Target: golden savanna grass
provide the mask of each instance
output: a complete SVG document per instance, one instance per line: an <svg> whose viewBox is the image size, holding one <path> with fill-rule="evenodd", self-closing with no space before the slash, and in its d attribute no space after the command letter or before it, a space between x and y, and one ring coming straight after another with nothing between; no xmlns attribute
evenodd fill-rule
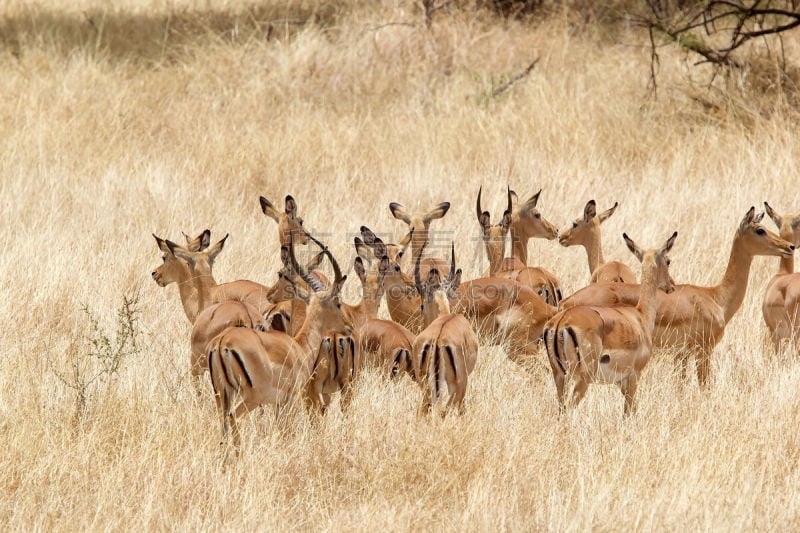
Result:
<svg viewBox="0 0 800 533"><path fill-rule="evenodd" d="M446 530L793 529L800 525L800 362L789 354L771 354L765 347L760 301L779 260L756 258L745 303L714 353L713 384L706 390L679 380L669 354L657 354L645 371L636 415L625 421L618 389L594 385L579 408L560 418L544 350L527 372L507 361L503 347L484 343L468 387L465 416L417 417L420 391L406 379L396 383L367 372L346 415L335 408L317 424L300 412L278 429L268 408L245 419L243 454L223 472L218 423L210 392L195 402L188 374L189 330L174 287L159 289L149 276L161 259L150 233L176 240L210 227L214 238L231 235L214 271L218 280L273 281L279 262L275 225L258 209L259 194L279 203L289 192L297 198L306 226L330 244L341 263L352 266L352 238L361 224L399 238L403 225L389 216L389 201L422 208L448 199L452 210L434 226L440 247L453 239L467 280L486 268L473 207L477 190L483 184L485 205L499 218L507 182L525 198L543 187L539 209L557 227L570 223L592 197L603 210L619 200L619 211L603 225L606 256L637 266L619 236L623 231L648 248L679 231L671 269L678 282L713 284L722 277L734 231L749 207L767 200L781 212L799 212L797 121L788 108L768 113L731 93L737 112L702 108L686 90L694 75L678 52L662 48L658 100L648 96L649 54L646 35L634 27L577 25L566 9L534 21L505 21L484 10L439 11L428 31L414 2L224 1L66 2L1 1L0 96L0 192L3 225L0 398L0 523L5 530L208 529ZM139 293L139 352L90 388L84 413L77 417L75 392L67 386L75 361L89 361L90 311L112 341L123 296ZM531 262L559 274L567 294L588 281L585 253L550 240L531 243ZM532 74L495 99L490 92L539 57ZM797 37L790 34L784 44L791 60L797 59ZM359 290L352 279L346 297L354 302Z"/></svg>

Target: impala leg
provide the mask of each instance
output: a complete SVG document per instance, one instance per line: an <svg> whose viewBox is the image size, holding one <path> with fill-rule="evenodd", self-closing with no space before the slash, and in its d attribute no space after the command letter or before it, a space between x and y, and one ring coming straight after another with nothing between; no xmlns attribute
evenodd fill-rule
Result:
<svg viewBox="0 0 800 533"><path fill-rule="evenodd" d="M711 354L707 351L698 351L696 355L697 376L700 387L705 388L708 384L710 376L711 362Z"/></svg>
<svg viewBox="0 0 800 533"><path fill-rule="evenodd" d="M423 396L421 404L419 410L419 415L422 416L428 415L431 411L432 407L432 393L429 387L423 387Z"/></svg>
<svg viewBox="0 0 800 533"><path fill-rule="evenodd" d="M623 394L625 400L624 409L624 416L632 415L636 408L635 401L635 396L638 386L638 376L635 374L631 374L625 379L618 383L619 387Z"/></svg>
<svg viewBox="0 0 800 533"><path fill-rule="evenodd" d="M459 415L464 415L464 410L463 401L465 397L466 389L466 382L463 387L455 386L452 390L445 409L442 413L442 417L452 408L456 408Z"/></svg>
<svg viewBox="0 0 800 533"><path fill-rule="evenodd" d="M572 395L571 404L573 408L577 407L585 395L588 388L588 382L578 375L575 380L575 384Z"/></svg>

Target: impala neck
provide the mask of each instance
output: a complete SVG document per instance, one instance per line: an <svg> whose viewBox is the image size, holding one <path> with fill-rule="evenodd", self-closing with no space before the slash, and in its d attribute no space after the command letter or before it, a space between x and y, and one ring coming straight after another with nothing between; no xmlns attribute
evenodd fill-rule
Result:
<svg viewBox="0 0 800 533"><path fill-rule="evenodd" d="M787 257L782 257L780 260L780 264L778 272L778 275L789 274L794 273L794 255Z"/></svg>
<svg viewBox="0 0 800 533"><path fill-rule="evenodd" d="M201 274L193 273L193 284L196 292L197 304L197 315L213 303L213 291L218 285L212 274Z"/></svg>
<svg viewBox="0 0 800 533"><path fill-rule="evenodd" d="M658 306L656 301L658 281L657 271L658 267L653 255L648 254L644 258L642 265L642 280L639 300L637 304L637 309L641 315L650 335L652 335L654 329L657 309Z"/></svg>
<svg viewBox="0 0 800 533"><path fill-rule="evenodd" d="M715 287L717 303L724 309L726 324L739 309L745 297L753 256L745 250L737 233L734 239L726 272L720 284Z"/></svg>
<svg viewBox="0 0 800 533"><path fill-rule="evenodd" d="M505 238L501 241L486 240L485 244L487 256L490 264L489 271L490 275L493 275L500 271L503 263L505 247Z"/></svg>
<svg viewBox="0 0 800 533"><path fill-rule="evenodd" d="M177 284L182 305L187 318L192 325L193 325L200 311L196 288L191 278L182 281L177 283Z"/></svg>
<svg viewBox="0 0 800 533"><path fill-rule="evenodd" d="M528 253L528 244L529 236L521 234L516 231L512 224L510 232L512 243L512 256L517 258L525 265L527 265Z"/></svg>
<svg viewBox="0 0 800 533"><path fill-rule="evenodd" d="M320 301L313 295L307 309L306 319L298 332L293 338L302 349L300 357L299 366L308 377L312 374L316 356L328 327L322 319L318 316L320 311Z"/></svg>
<svg viewBox="0 0 800 533"><path fill-rule="evenodd" d="M587 253L589 268L590 272L590 276L605 262L602 250L602 242L600 234L593 234L593 238L588 243L584 245Z"/></svg>

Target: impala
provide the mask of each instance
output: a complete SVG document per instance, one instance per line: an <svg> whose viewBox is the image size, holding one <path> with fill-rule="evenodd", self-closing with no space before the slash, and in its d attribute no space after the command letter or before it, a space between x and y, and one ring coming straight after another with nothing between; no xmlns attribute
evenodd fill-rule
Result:
<svg viewBox="0 0 800 533"><path fill-rule="evenodd" d="M422 256L423 245L429 244L429 227L432 220L439 219L445 216L450 207L450 202L442 202L433 209L426 212L420 211L410 212L401 204L393 202L388 205L393 217L404 222L409 226L412 256L409 271L414 267L417 258ZM447 262L440 258L422 258L421 268L424 275L432 268L437 268L441 271L447 267Z"/></svg>
<svg viewBox="0 0 800 533"><path fill-rule="evenodd" d="M394 244L385 244L367 228L362 225L361 230L363 242L372 252L374 258L381 261L384 256L389 261L389 265L384 274L383 282L388 311L393 321L415 333L419 333L422 328L422 321L420 311L420 303L413 279L403 271L400 265L404 248ZM356 248L360 255L363 254L368 256L365 249L357 244ZM413 234L413 229L408 238L409 243Z"/></svg>
<svg viewBox="0 0 800 533"><path fill-rule="evenodd" d="M210 269L216 257L221 251L228 236L211 247L196 251L176 245L171 249L167 241L153 235L163 255L163 263L151 273L158 286L165 287L173 282L177 284L182 305L188 320L193 324L201 311L211 304L227 300L236 300L249 303L260 310L263 304L274 291L278 290L278 286L269 287L247 280L242 280L219 284L214 279ZM200 279L195 279L192 270L186 261L179 258L173 253L173 249L180 249L190 254L202 254L208 259L209 271ZM198 293L196 288L199 284L203 286L203 294ZM206 239L211 235L207 229L202 235L207 235Z"/></svg>
<svg viewBox="0 0 800 533"><path fill-rule="evenodd" d="M652 339L657 306L656 295L659 278L668 277L668 265L667 256L677 237L676 231L661 249L642 251L627 235L623 235L629 248L642 261L642 281L639 299L635 307L627 306L575 306L560 312L547 323L544 333L545 344L556 387L558 399L562 410L566 407L566 378L571 375L574 385L571 403L576 407L585 394L590 383L617 384L625 397L624 413L629 415L633 408L639 377L652 353ZM669 286L667 292L674 290L674 286Z"/></svg>
<svg viewBox="0 0 800 533"><path fill-rule="evenodd" d="M449 304L448 293L456 289L459 276L455 269L454 252L449 275L443 284L438 269L433 268L428 271L425 283L421 280L419 255L415 263L415 281L418 291L422 295L421 308L426 327L416 338L413 345L413 360L417 379L423 389L423 397L420 412L428 412L443 393L445 388L450 396L443 414L452 407L458 408L459 413L463 412L463 403L468 382L468 376L474 368L477 360L478 346L478 338L469 322L461 313L451 313Z"/></svg>
<svg viewBox="0 0 800 533"><path fill-rule="evenodd" d="M596 209L596 204L594 200L589 200L584 208L583 217L575 220L570 228L563 231L559 236L559 243L565 247L578 245L584 247L587 253L590 276L590 283L607 283L611 282L632 283L637 282L634 274L628 266L618 261L606 262L602 251L601 230L601 224L613 214L619 205L615 202L612 207L598 215Z"/></svg>
<svg viewBox="0 0 800 533"><path fill-rule="evenodd" d="M324 415L331 401L331 395L341 390L341 408L346 409L350 402L352 395L352 384L357 374L357 349L356 344L352 336L332 334L325 337L321 343L306 390L306 398L310 406Z"/></svg>
<svg viewBox="0 0 800 533"><path fill-rule="evenodd" d="M194 252L166 240L167 247L172 255L184 261L188 266L201 311L195 319L190 337L190 370L193 376L196 390L200 392L200 378L207 369L206 349L208 342L229 327L266 328L266 323L260 311L247 302L229 300L213 303L212 290L214 286L211 272L214 259L224 244L226 237L207 251ZM285 300L294 298L295 294L293 283L294 273L288 260L288 247L282 247L281 256L286 266L279 273L279 281L268 290L267 298Z"/></svg>
<svg viewBox="0 0 800 533"><path fill-rule="evenodd" d="M364 300L371 298L370 304L367 308L366 320L355 332L359 350L359 356L358 367L369 365L384 367L392 378L400 372L406 372L414 378L414 371L411 357L411 353L414 337L408 329L391 320L382 320L377 318L377 310L385 289L384 280L390 269L390 264L388 256L384 255L379 262L376 276L372 277L360 274L364 292Z"/></svg>
<svg viewBox="0 0 800 533"><path fill-rule="evenodd" d="M522 204L518 203L516 194L512 189L512 214L510 228L510 233L512 245L512 257L517 258L523 267L528 264L528 240L536 237L551 240L556 238L558 234L557 228L543 218L537 207L541 192L541 189Z"/></svg>
<svg viewBox="0 0 800 533"><path fill-rule="evenodd" d="M800 334L800 273L794 273L794 255L781 258L778 271L769 284L766 291L762 307L763 316L769 330L771 340L776 351L780 350L783 343L789 343L794 344L794 350L800 353L800 343L797 338ZM766 212L774 222L779 230L780 237L797 247L800 243L800 214L794 215L780 215L765 201Z"/></svg>
<svg viewBox="0 0 800 533"><path fill-rule="evenodd" d="M309 235L323 250L330 260L336 278L328 290L298 265L290 244L290 259L293 267L312 289L305 322L294 338L285 333L272 331L263 332L244 328L229 328L210 342L208 354L210 374L222 428L223 441L227 438L230 431L233 435L234 445L238 448L240 441L237 418L259 405L274 405L278 414L290 402L303 396L312 377L320 346L325 336L332 334L349 334L352 328L343 318L339 295L346 278L328 248Z"/></svg>
<svg viewBox="0 0 800 533"><path fill-rule="evenodd" d="M373 258L379 260L385 255L388 257L391 262L400 262L412 240L413 229L397 244L391 243L385 243L371 230L365 226L360 226L361 239L356 238L356 248L358 255L371 263ZM371 257L369 251L375 250Z"/></svg>
<svg viewBox="0 0 800 533"><path fill-rule="evenodd" d="M528 267L516 257L504 258L506 239L512 224L512 190L507 190L507 207L500 222L496 224L491 224L491 214L481 208L482 186L479 190L476 207L478 221L482 229L482 236L490 266L488 276L512 279L522 285L529 287L542 297L546 302L557 306L562 296L559 280L551 273L541 268L535 267ZM534 217L540 224L531 226L528 236L552 239L551 225L537 212L538 218Z"/></svg>
<svg viewBox="0 0 800 533"><path fill-rule="evenodd" d="M675 291L670 294L658 293L654 345L661 348L676 348L680 354L679 361L682 375L686 374L686 363L690 357L696 360L698 381L702 387L707 384L710 372L711 356L715 347L723 336L726 326L741 306L745 296L751 264L755 255L769 256L792 257L794 246L767 229L760 223L763 213L756 216L752 206L740 223L734 236L728 263L723 279L718 285L707 287L692 285L676 285ZM633 284L613 283L609 284L594 284L580 290L562 302L562 309L578 305L635 305L639 299L640 287Z"/></svg>
<svg viewBox="0 0 800 533"><path fill-rule="evenodd" d="M297 215L297 204L295 200L290 194L285 197L283 214L277 210L269 200L262 196L259 197L261 208L263 213L277 222L278 228L279 241L281 246L288 245L290 238L294 242L304 245L307 244L308 238L303 226L303 219Z"/></svg>

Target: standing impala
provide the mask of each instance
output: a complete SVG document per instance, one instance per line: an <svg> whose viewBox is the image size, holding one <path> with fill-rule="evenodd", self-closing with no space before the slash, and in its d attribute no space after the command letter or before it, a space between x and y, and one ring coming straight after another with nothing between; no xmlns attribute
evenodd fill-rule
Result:
<svg viewBox="0 0 800 533"><path fill-rule="evenodd" d="M151 273L158 286L165 287L173 282L178 285L179 293L186 316L190 323L194 324L199 313L211 304L227 300L236 300L249 303L260 310L271 294L277 290L278 286L268 287L252 281L242 280L219 284L214 279L210 269L216 257L222 250L227 236L210 248L203 247L197 251L193 251L189 248L180 248L191 254L204 254L208 261L209 270L203 274L203 279L196 280L192 271L187 262L174 254L167 241L153 235L163 255L163 263ZM196 289L197 283L203 283L204 291L201 295ZM201 236L206 235L205 240L211 235L207 229Z"/></svg>
<svg viewBox="0 0 800 533"><path fill-rule="evenodd" d="M477 218L482 230L482 236L490 266L488 276L511 279L532 289L551 305L558 305L562 294L559 281L553 274L541 268L527 266L515 257L504 258L506 239L512 224L512 190L507 190L507 207L499 223L492 225L490 212L481 210L481 197L482 189L480 187L476 204ZM533 225L528 233L529 237L535 237L552 239L552 225L541 217L537 210L534 220L538 221L539 225Z"/></svg>
<svg viewBox="0 0 800 533"><path fill-rule="evenodd" d="M339 295L346 278L328 248L309 235L323 250L330 260L336 278L328 290L298 265L290 244L290 257L293 267L313 290L307 310L305 323L294 337L282 332L269 331L265 332L242 328L229 328L209 343L209 368L222 428L223 441L232 431L234 444L238 448L240 441L237 418L259 405L274 405L278 414L292 401L304 395L309 381L312 377L322 341L329 334L349 334L352 328L343 318Z"/></svg>
<svg viewBox="0 0 800 533"><path fill-rule="evenodd" d="M775 350L780 350L784 343L794 344L795 351L800 355L800 297L800 273L794 273L794 255L781 257L778 271L768 285L762 307L763 317L769 329L772 343ZM800 214L792 215L779 215L768 203L764 202L767 213L777 226L781 237L790 242L796 247L800 245Z"/></svg>
<svg viewBox="0 0 800 533"><path fill-rule="evenodd" d="M583 216L573 222L571 227L562 232L559 236L559 243L565 247L577 245L583 246L587 253L590 276L590 283L607 283L611 282L632 283L637 282L634 274L628 266L618 261L606 262L603 255L601 236L601 223L608 219L614 213L618 206L616 202L611 208L597 215L595 200L590 200L585 206Z"/></svg>
<svg viewBox="0 0 800 533"><path fill-rule="evenodd" d="M629 248L642 261L642 284L637 306L576 306L562 311L553 317L545 327L544 336L548 357L556 386L558 399L562 409L566 407L567 391L565 383L568 376L572 376L574 383L572 402L576 406L585 394L589 384L597 382L618 385L625 397L624 414L629 414L634 406L634 400L640 374L649 360L652 350L652 338L657 307L656 296L659 278L669 278L667 256L677 237L676 231L661 249L642 251L627 235L623 235ZM674 290L672 286L667 288L668 293Z"/></svg>
<svg viewBox="0 0 800 533"><path fill-rule="evenodd" d="M449 276L443 282L438 270L434 268L428 271L425 283L421 281L420 266L420 257L415 260L415 281L418 291L422 295L421 310L426 328L417 336L413 346L413 360L417 379L423 389L423 399L420 409L422 413L428 412L444 392L445 386L450 396L443 415L451 406L457 408L459 413L463 412L463 401L465 396L469 375L475 367L478 351L478 338L469 322L461 313L451 313L448 294L457 288L460 272L455 271L455 259L453 251Z"/></svg>
<svg viewBox="0 0 800 533"><path fill-rule="evenodd" d="M761 225L763 213L756 216L752 206L740 223L734 236L727 268L721 282L716 286L677 285L674 292L667 294L659 293L657 297L658 305L654 335L654 345L663 348L669 347L677 350L682 373L685 377L687 360L692 358L696 359L698 382L704 387L709 380L712 352L723 336L726 326L741 306L745 296L752 261L756 255L769 256L792 257L795 247ZM562 302L561 307L565 308L580 305L635 305L640 295L640 285L620 283L607 284L594 284L580 290Z"/></svg>

